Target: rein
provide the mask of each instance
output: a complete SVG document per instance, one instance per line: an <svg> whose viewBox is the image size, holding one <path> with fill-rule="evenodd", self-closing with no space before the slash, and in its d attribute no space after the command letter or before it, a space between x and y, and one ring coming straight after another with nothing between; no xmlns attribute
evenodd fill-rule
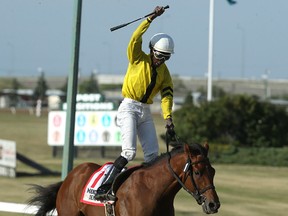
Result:
<svg viewBox="0 0 288 216"><path fill-rule="evenodd" d="M175 172L171 166L170 159L171 161L171 155L169 151L169 142L167 136L168 138L168 132L166 132L166 146L168 157L168 166L171 173L172 173L174 177L184 190L194 197L198 204L201 205L205 200L205 198L202 194L211 189L215 189L214 185L210 185L207 187L201 190L199 190L193 177L193 165L200 163L206 163L209 161L207 157L205 160L197 161L192 163L192 162L189 156L188 157L185 165L183 171L185 174L189 175L194 188L195 188L195 192L190 191L185 185L184 183L185 183L188 177L189 176L186 177L184 182L182 182L182 181L178 175ZM177 143L179 144L179 137L177 136L175 132L174 133L174 137Z"/></svg>

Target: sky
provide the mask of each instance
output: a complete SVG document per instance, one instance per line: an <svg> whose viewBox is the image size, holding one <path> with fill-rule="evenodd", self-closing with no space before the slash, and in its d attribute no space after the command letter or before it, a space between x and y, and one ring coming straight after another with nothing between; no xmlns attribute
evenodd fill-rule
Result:
<svg viewBox="0 0 288 216"><path fill-rule="evenodd" d="M175 43L175 51L170 60L166 62L172 75L205 78L208 70L209 0L106 0L83 0L82 11L79 69L80 76L87 76L92 73L105 74L125 74L128 62L126 52L127 45L133 32L142 21L136 22L116 31L110 32L111 27L131 21L144 16L153 11L156 6L170 6L163 15L154 20L150 27L143 36L143 50L149 53L148 44L150 39L155 33L163 32L171 35ZM237 0L237 4L230 6L226 0L215 0L214 15L213 66L213 78L227 78L262 79L266 75L271 79L288 79L288 12L288 0ZM41 71L47 76L68 76L72 69L73 35L75 0L0 0L0 77L8 77L39 76Z"/></svg>

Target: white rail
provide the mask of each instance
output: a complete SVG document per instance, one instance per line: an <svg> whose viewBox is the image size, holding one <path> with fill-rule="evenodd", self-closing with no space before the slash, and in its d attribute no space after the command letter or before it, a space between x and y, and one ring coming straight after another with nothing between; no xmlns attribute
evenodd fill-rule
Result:
<svg viewBox="0 0 288 216"><path fill-rule="evenodd" d="M37 206L27 206L26 204L12 203L4 202L0 202L0 212L9 212L14 213L31 214L35 214L37 212L38 208ZM57 216L56 210L52 213L46 215Z"/></svg>

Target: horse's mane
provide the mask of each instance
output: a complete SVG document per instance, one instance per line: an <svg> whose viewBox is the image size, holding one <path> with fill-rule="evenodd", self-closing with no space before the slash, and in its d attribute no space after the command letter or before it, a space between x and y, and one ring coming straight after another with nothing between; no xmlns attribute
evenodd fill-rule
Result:
<svg viewBox="0 0 288 216"><path fill-rule="evenodd" d="M184 144L182 143L178 143L180 144L175 145L171 151L169 152L163 153L152 161L148 163L143 163L142 166L136 166L133 168L129 168L127 171L123 172L119 175L118 176L113 184L113 190L116 191L119 187L127 178L131 173L140 168L145 168L143 169L150 167L168 157L169 155L172 157L177 154L185 152L184 151ZM208 152L206 148L205 149L202 145L195 143L189 145L190 151L193 155L202 155L205 157L207 157Z"/></svg>
<svg viewBox="0 0 288 216"><path fill-rule="evenodd" d="M174 146L172 150L169 152L163 153L150 162L146 163L142 163L143 167L149 167L160 161L164 158L166 158L168 154L170 154L172 158L172 156L179 153L183 153L184 149L184 145L182 142L181 144ZM208 153L207 149L201 145L197 143L191 143L193 144L189 144L189 146L190 150L193 155L202 155L205 157L207 157Z"/></svg>

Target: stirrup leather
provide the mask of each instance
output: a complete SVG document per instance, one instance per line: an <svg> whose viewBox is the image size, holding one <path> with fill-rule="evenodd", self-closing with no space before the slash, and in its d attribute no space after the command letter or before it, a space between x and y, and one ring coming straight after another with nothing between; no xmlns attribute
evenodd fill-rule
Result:
<svg viewBox="0 0 288 216"><path fill-rule="evenodd" d="M114 194L113 195L110 189L107 193L97 194L95 194L95 200L104 201L116 201L117 198L116 197Z"/></svg>

